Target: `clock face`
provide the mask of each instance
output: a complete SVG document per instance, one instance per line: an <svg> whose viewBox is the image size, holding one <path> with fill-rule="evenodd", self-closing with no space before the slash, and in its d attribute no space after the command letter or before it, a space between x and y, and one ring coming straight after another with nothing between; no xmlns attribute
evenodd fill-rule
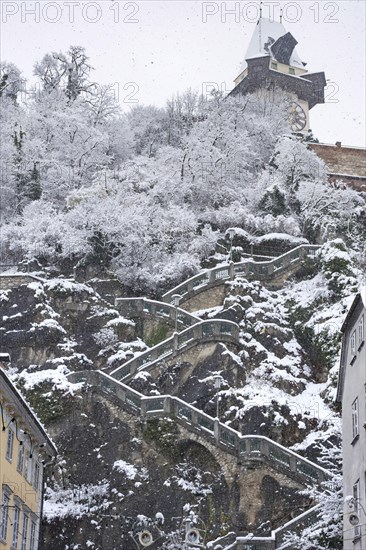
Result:
<svg viewBox="0 0 366 550"><path fill-rule="evenodd" d="M291 130L294 132L298 132L304 129L306 125L307 121L306 113L302 108L297 102L293 102L290 108L290 118Z"/></svg>

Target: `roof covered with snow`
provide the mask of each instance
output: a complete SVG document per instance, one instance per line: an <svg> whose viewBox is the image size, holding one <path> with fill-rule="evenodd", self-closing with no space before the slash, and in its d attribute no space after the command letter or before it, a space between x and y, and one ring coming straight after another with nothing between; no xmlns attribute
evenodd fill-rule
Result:
<svg viewBox="0 0 366 550"><path fill-rule="evenodd" d="M364 308L366 308L366 286L363 286L358 292L356 296L355 296L351 305L344 320L341 328L341 332L344 333L347 329L348 328L350 319L351 319L354 312L360 302L361 301Z"/></svg>
<svg viewBox="0 0 366 550"><path fill-rule="evenodd" d="M273 59L277 59L271 50L271 46L280 38L288 34L283 24L276 21L265 18L258 19L258 21L245 56L241 69L244 70L246 66L246 60L267 56L271 56ZM293 49L290 59L289 65L300 68L304 68L304 65L295 49Z"/></svg>
<svg viewBox="0 0 366 550"><path fill-rule="evenodd" d="M360 293L361 298L363 302L363 305L366 309L366 284L365 286L361 288Z"/></svg>
<svg viewBox="0 0 366 550"><path fill-rule="evenodd" d="M356 296L355 296L341 327L341 331L344 335L348 329L350 321L355 311L361 302L364 308L366 308L366 285L361 287L359 291ZM347 363L346 365L347 346L343 338L342 346L340 367L340 371L338 380L337 395L336 400L342 404L342 400L345 380Z"/></svg>
<svg viewBox="0 0 366 550"><path fill-rule="evenodd" d="M0 366L0 388L5 398L5 402L11 403L14 411L17 411L22 420L27 422L28 427L32 427L38 441L45 445L46 452L51 456L57 456L57 449L44 427L36 415L19 391L18 391L5 371Z"/></svg>

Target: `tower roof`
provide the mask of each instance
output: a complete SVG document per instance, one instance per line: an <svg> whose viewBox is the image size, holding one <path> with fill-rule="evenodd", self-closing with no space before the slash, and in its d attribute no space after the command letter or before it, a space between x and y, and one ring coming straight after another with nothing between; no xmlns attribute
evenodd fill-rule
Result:
<svg viewBox="0 0 366 550"><path fill-rule="evenodd" d="M288 33L282 23L264 18L260 18L257 23L241 68L243 71L246 66L246 61L250 59L269 56L276 61L300 68L304 68L304 64L298 54L295 48L297 41L290 33Z"/></svg>

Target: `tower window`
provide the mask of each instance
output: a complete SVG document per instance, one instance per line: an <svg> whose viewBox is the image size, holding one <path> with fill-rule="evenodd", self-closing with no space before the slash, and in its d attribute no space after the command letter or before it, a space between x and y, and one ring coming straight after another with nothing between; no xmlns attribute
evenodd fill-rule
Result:
<svg viewBox="0 0 366 550"><path fill-rule="evenodd" d="M295 69L290 67L289 70L289 74L295 75Z"/></svg>
<svg viewBox="0 0 366 550"><path fill-rule="evenodd" d="M271 62L271 69L277 70L278 68L278 64L275 62Z"/></svg>

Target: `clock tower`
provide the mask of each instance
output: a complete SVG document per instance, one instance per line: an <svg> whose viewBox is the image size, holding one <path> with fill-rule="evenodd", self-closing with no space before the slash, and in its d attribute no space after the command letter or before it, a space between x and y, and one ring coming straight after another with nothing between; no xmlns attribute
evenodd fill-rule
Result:
<svg viewBox="0 0 366 550"><path fill-rule="evenodd" d="M324 72L312 73L307 71L306 65L299 56L296 50L297 41L290 32L287 32L282 23L274 21L261 17L258 21L242 65L241 70L235 81L235 87L229 95L259 93L263 97L267 95L274 100L273 94L277 89L282 89L288 93L291 99L289 110L289 116L292 132L306 134L309 129L309 111L316 105L324 102L324 92L326 81Z"/></svg>

